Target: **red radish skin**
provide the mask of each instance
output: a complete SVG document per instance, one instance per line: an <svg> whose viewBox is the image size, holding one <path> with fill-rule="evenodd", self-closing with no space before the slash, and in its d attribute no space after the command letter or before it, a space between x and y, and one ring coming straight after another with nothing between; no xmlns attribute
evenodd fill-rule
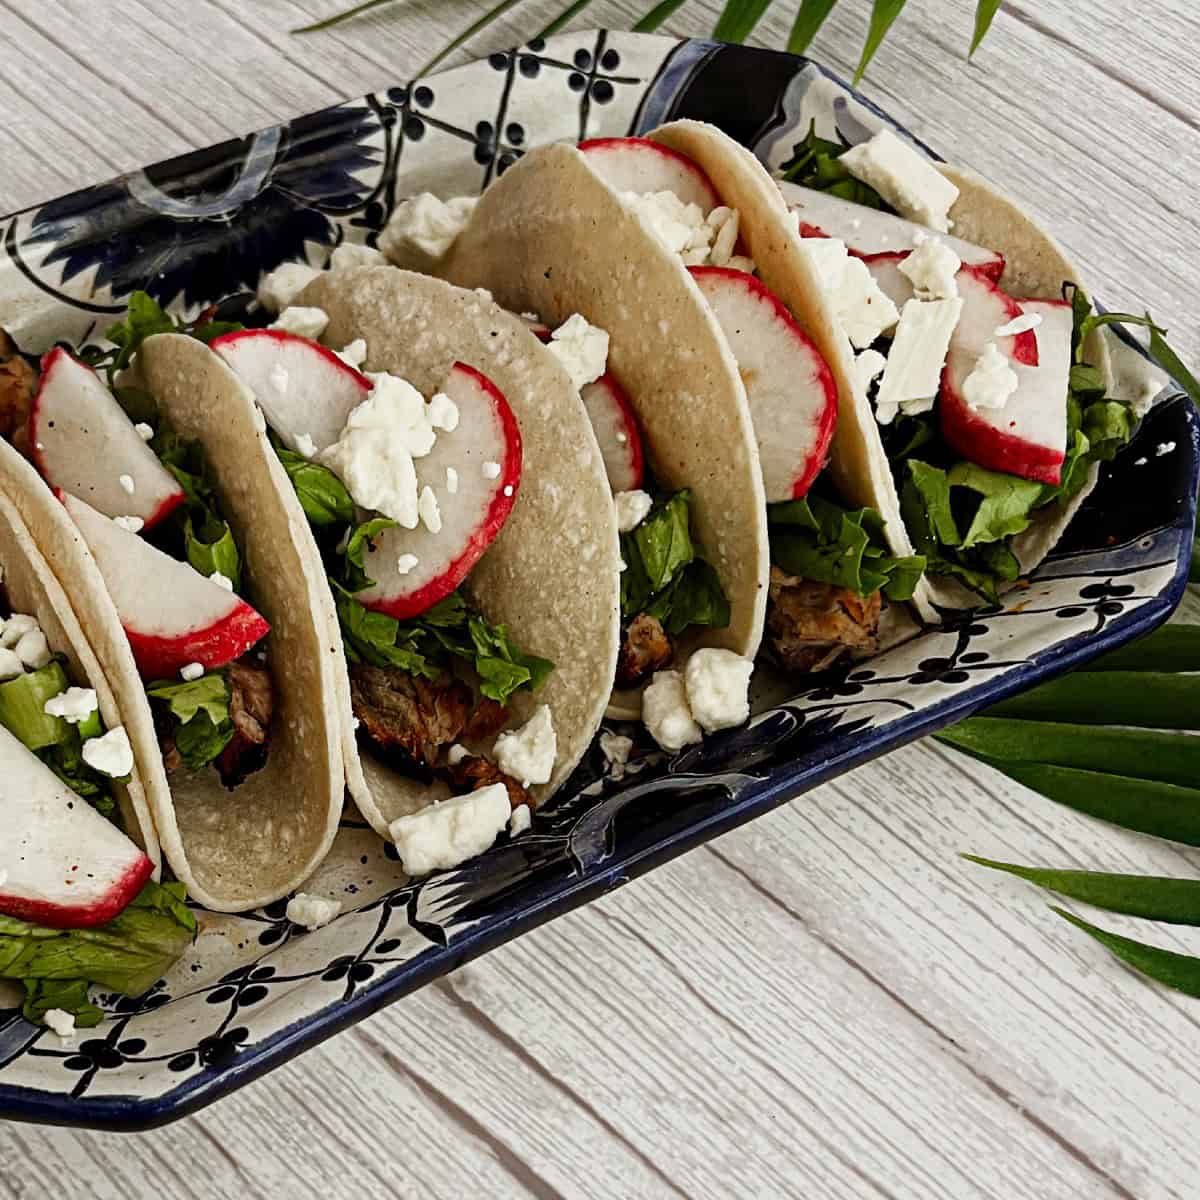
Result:
<svg viewBox="0 0 1200 1200"><path fill-rule="evenodd" d="M154 865L146 855L142 854L137 862L127 869L101 901L84 906L58 904L5 894L0 888L0 913L34 924L57 929L91 928L108 922L120 914L136 896L153 874Z"/></svg>
<svg viewBox="0 0 1200 1200"><path fill-rule="evenodd" d="M993 424L967 405L961 394L962 383L974 367L974 359L952 351L943 374L942 391L938 407L941 432L946 441L958 454L982 467L1055 486L1061 482L1061 472L1065 457L1066 409L1066 380L1062 380L1063 388L1061 430L1055 430L1055 446L1039 443ZM1069 373L1070 335L1070 304L1061 300L1016 302L1062 313L1065 319L1059 332L1066 345L1057 347L1059 359L1065 361ZM1008 425L1018 425L1020 390L1002 412L1015 409ZM1030 386L1030 378L1018 369L1022 388ZM1041 329L1030 332L1037 336Z"/></svg>
<svg viewBox="0 0 1200 1200"><path fill-rule="evenodd" d="M644 454L636 417L628 395L612 373L607 373L581 389L581 396L599 443L611 489L616 492L640 489L644 479Z"/></svg>
<svg viewBox="0 0 1200 1200"><path fill-rule="evenodd" d="M153 680L177 675L181 667L193 663L200 663L206 671L219 669L238 659L266 636L270 630L269 624L252 606L240 600L238 605L225 621L208 629L189 634L182 639L143 634L125 626L125 631L142 677Z"/></svg>
<svg viewBox="0 0 1200 1200"><path fill-rule="evenodd" d="M697 203L706 214L721 203L718 193L707 175L699 165L682 153L650 139L637 137L588 139L578 144L578 149L590 157L597 172L618 192L630 191L640 193L673 191L683 203ZM654 181L654 172L661 172L661 180ZM643 159L633 159L634 154L647 156ZM643 174L651 177L648 184Z"/></svg>
<svg viewBox="0 0 1200 1200"><path fill-rule="evenodd" d="M27 435L32 461L39 472L53 489L65 482L57 477L46 446L54 421L46 416L46 397L62 371L74 368L85 372L107 393L106 387L91 368L77 360L60 346L43 356L38 391L31 406L27 427ZM118 416L128 427L128 448L137 456L129 465L144 477L149 474L150 482L157 483L162 498L148 510L139 505L137 492L128 496L123 493L116 506L121 510L107 515L139 516L143 521L144 530L151 530L185 502L186 494L160 464L148 472L143 455L153 456L134 429L127 416L122 412ZM126 464L106 456L92 460L113 478L128 472L121 470Z"/></svg>
<svg viewBox="0 0 1200 1200"><path fill-rule="evenodd" d="M366 607L403 621L420 615L455 591L503 528L515 504L521 480L522 448L519 426L505 396L484 374L464 363L456 361L440 390L459 403L461 427L468 386L488 400L490 411L498 425L503 451L495 460L501 468L484 511L462 547L449 561L440 565L438 575L410 591L403 588L407 577L399 574L394 565L399 556L414 549L415 537L425 530L386 529L374 541L374 546L363 556L367 575L377 581L375 586L356 594L355 598ZM453 447L454 434L441 434L430 456L417 460L419 476L423 466L428 470L440 446ZM390 558L392 578L388 584L386 571L379 570L379 563ZM451 497L442 503L444 517ZM433 484L429 478L421 477L422 484ZM464 481L460 470L460 487Z"/></svg>
<svg viewBox="0 0 1200 1200"><path fill-rule="evenodd" d="M837 388L827 363L783 302L754 275L723 267L693 267L688 268L721 325L744 380L763 464L764 485L768 502L803 498L825 465L837 420ZM789 428L783 438L794 439L785 458L780 462L781 435L777 423L796 416L796 412L779 413L777 406L781 395L790 387L798 405L807 392L812 398L813 417L803 429ZM733 304L747 301L766 308L787 340L786 347L755 345L755 333L764 336L770 332L761 311L747 315L746 326L740 324ZM781 368L790 372L787 386L767 391L764 381Z"/></svg>
<svg viewBox="0 0 1200 1200"><path fill-rule="evenodd" d="M239 658L270 632L269 623L245 601L215 584L185 562L178 561L71 495L56 489L55 495L64 505L86 542L106 583L141 674L148 679L171 678L190 663L199 663L207 670L217 669ZM173 604L178 611L166 611Z"/></svg>
<svg viewBox="0 0 1200 1200"><path fill-rule="evenodd" d="M237 331L212 340L211 347L255 395L268 423L290 449L296 450L299 436L311 437L318 452L337 441L352 410L368 398L373 385L364 374L342 361L336 353L316 342L291 333L270 329ZM271 371L278 365L289 371L288 391L280 396L271 383Z"/></svg>

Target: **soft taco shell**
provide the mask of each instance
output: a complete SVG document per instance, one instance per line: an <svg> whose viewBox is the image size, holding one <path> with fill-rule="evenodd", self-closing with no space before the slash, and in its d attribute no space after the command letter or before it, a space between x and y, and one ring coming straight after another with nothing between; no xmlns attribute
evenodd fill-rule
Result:
<svg viewBox="0 0 1200 1200"><path fill-rule="evenodd" d="M543 321L557 325L576 312L610 334L609 368L631 397L655 477L669 489L691 488L697 538L717 571L731 603L731 619L727 628L701 630L695 644L723 647L753 658L761 640L766 607L769 560L764 492L750 413L737 365L708 306L678 256L666 249L589 166L585 154L560 143L531 151L486 190L441 271L452 283L489 289L506 309L536 312ZM633 697L627 715L636 715L639 706Z"/></svg>
<svg viewBox="0 0 1200 1200"><path fill-rule="evenodd" d="M520 428L523 452L522 478L516 502L503 530L468 577L466 588L481 612L493 623L506 624L517 645L556 664L537 694L520 693L511 700L512 724L520 724L540 703L549 705L557 737L557 757L551 781L530 790L538 803L550 795L578 763L599 728L614 677L619 641L619 549L614 510L599 448L584 409L565 370L523 323L482 295L390 266L327 273L308 287L297 303L321 307L331 318L324 340L337 347L363 337L369 349L365 369L399 374L427 396L435 391L457 360L486 374L508 400ZM348 679L343 665L337 684L337 709L342 720L349 788L364 816L384 838L391 821L447 793L441 784L430 788L359 752L353 728ZM324 588L324 570L311 538L312 570Z"/></svg>
<svg viewBox="0 0 1200 1200"><path fill-rule="evenodd" d="M48 564L7 491L0 488L0 568L3 572L2 583L12 611L34 616L44 632L52 652L65 657L68 679L74 684L91 688L96 692L99 713L107 730L125 724L122 710L64 590ZM160 848L146 798L140 766L136 763L127 783L113 781L113 792L120 811L122 828L142 847L155 866L156 879L161 863ZM0 442L4 488L10 483L10 457L20 458L8 444ZM81 572L73 586L79 588L89 587ZM88 554L80 540L73 550Z"/></svg>

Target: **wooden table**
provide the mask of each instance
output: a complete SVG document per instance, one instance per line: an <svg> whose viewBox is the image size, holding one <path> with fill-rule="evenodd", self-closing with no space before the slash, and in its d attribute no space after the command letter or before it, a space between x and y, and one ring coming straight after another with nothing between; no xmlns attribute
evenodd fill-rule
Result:
<svg viewBox="0 0 1200 1200"><path fill-rule="evenodd" d="M870 765L417 993L195 1117L135 1138L19 1125L0 1127L0 1197L659 1197L1063 1197L1194 1197L1200 1192L1200 1004L1143 985L1048 911L1044 895L960 861L961 850L1022 862L1184 875L1198 856L1080 818L929 742ZM1138 6L1111 0L1008 0L974 65L964 62L974 0L913 0L870 72L867 91L929 142L1029 198L1086 268L1108 306L1155 312L1184 356L1200 360L1196 297L1200 281L1200 76L1195 65L1200 11L1193 0ZM296 39L287 28L339 9L338 0L0 0L0 212L23 206L124 170L402 79L484 5L418 0L322 35ZM844 3L814 52L838 72L852 71L869 5ZM476 53L522 40L565 4L532 0L472 45ZM667 29L680 34L710 30L718 0L692 0ZM651 0L595 3L587 22L627 26ZM794 0L759 29L762 43L783 46ZM1198 950L1197 936L1151 931L1159 945ZM1106 917L1106 926L1146 936L1135 922Z"/></svg>

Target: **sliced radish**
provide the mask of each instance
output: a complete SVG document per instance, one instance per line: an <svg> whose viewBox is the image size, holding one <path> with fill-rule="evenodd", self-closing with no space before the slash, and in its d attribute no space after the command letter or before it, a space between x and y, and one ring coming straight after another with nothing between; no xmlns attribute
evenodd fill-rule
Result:
<svg viewBox="0 0 1200 1200"><path fill-rule="evenodd" d="M266 421L289 449L307 453L309 457L337 441L352 410L367 399L373 384L332 351L311 340L278 330L247 330L224 335L214 340L210 345L253 392L266 417Z"/></svg>
<svg viewBox="0 0 1200 1200"><path fill-rule="evenodd" d="M834 237L843 240L852 254L862 257L914 250L920 235L930 233L925 227L897 216L850 202L834 195L782 181L780 187L788 206L799 217L801 237ZM975 267L998 284L1006 266L1003 254L954 237L940 235L947 246L955 252L963 264Z"/></svg>
<svg viewBox="0 0 1200 1200"><path fill-rule="evenodd" d="M614 492L630 491L641 488L644 474L643 450L634 410L625 391L609 371L581 389L581 396L600 446L610 486Z"/></svg>
<svg viewBox="0 0 1200 1200"><path fill-rule="evenodd" d="M7 833L0 841L0 912L25 921L55 928L83 928L99 925L116 917L138 893L154 871L153 863L124 833L66 785L4 727L0 726L0 818Z"/></svg>
<svg viewBox="0 0 1200 1200"><path fill-rule="evenodd" d="M44 357L39 389L29 416L29 440L36 466L50 485L82 498L106 516L137 516L149 530L176 509L186 498L182 488L136 431L133 423L95 372L58 347Z"/></svg>
<svg viewBox="0 0 1200 1200"><path fill-rule="evenodd" d="M1038 363L1038 342L1034 331L1030 330L1014 335L998 337L996 331L1022 315L1020 305L987 276L974 268L963 267L956 276L959 293L964 302L963 314L951 343L951 352L960 351L977 359L989 342L995 342L999 350L1017 364L1036 367Z"/></svg>
<svg viewBox="0 0 1200 1200"><path fill-rule="evenodd" d="M174 678L183 667L197 662L207 670L219 668L240 657L269 632L269 624L255 609L184 562L178 561L73 496L57 492L96 561L115 606L141 673L148 679Z"/></svg>
<svg viewBox="0 0 1200 1200"><path fill-rule="evenodd" d="M837 416L837 388L825 360L782 302L756 277L741 271L715 267L691 267L691 273L706 298L738 364L745 385L758 442L767 502L795 499L805 495L825 463Z"/></svg>
<svg viewBox="0 0 1200 1200"><path fill-rule="evenodd" d="M975 367L977 356L952 349L944 374L939 406L940 427L946 442L965 458L979 466L1054 485L1060 482L1066 447L1067 404L1073 324L1072 307L1064 301L1030 300L1018 302L1022 312L1042 317L1042 324L1034 332L1039 344L1039 366L1014 365L1020 385L1002 409L971 409L963 398L963 383Z"/></svg>
<svg viewBox="0 0 1200 1200"><path fill-rule="evenodd" d="M588 156L589 163L605 182L619 193L631 192L641 194L670 191L684 204L696 203L706 215L720 204L719 196L704 170L689 158L675 150L649 139L636 137L585 139L577 148Z"/></svg>
<svg viewBox="0 0 1200 1200"><path fill-rule="evenodd" d="M1038 342L1032 330L997 338L996 332L1021 314L1020 305L1006 293L986 274L976 268L963 266L955 277L959 293L964 301L963 313L951 346L977 358L989 341L994 341L1000 350L1016 364L1036 366L1038 361ZM900 310L915 295L912 283L898 268L910 252L903 251L872 255L863 259L879 287Z"/></svg>
<svg viewBox="0 0 1200 1200"><path fill-rule="evenodd" d="M383 531L364 554L364 568L374 584L354 596L362 605L403 620L418 616L453 592L498 535L513 507L520 482L522 461L521 440L517 422L505 397L491 381L474 368L456 362L439 389L458 406L459 420L454 432L440 433L430 454L416 460L419 487L433 490L440 514L441 528L434 534L424 522L411 530L398 527Z"/></svg>

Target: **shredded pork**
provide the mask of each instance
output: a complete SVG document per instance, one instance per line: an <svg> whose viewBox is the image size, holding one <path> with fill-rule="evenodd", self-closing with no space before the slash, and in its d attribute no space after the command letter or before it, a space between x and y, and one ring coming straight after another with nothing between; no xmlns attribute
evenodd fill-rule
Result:
<svg viewBox="0 0 1200 1200"><path fill-rule="evenodd" d="M665 668L673 659L674 647L659 619L643 613L635 617L623 632L617 670L617 683L624 687L631 687L641 683L656 671Z"/></svg>
<svg viewBox="0 0 1200 1200"><path fill-rule="evenodd" d="M849 590L788 575L773 566L771 571L767 625L768 642L780 664L790 672L809 673L830 668L847 656L859 657L871 654L877 649L877 633L881 607L880 594L864 598Z"/></svg>

